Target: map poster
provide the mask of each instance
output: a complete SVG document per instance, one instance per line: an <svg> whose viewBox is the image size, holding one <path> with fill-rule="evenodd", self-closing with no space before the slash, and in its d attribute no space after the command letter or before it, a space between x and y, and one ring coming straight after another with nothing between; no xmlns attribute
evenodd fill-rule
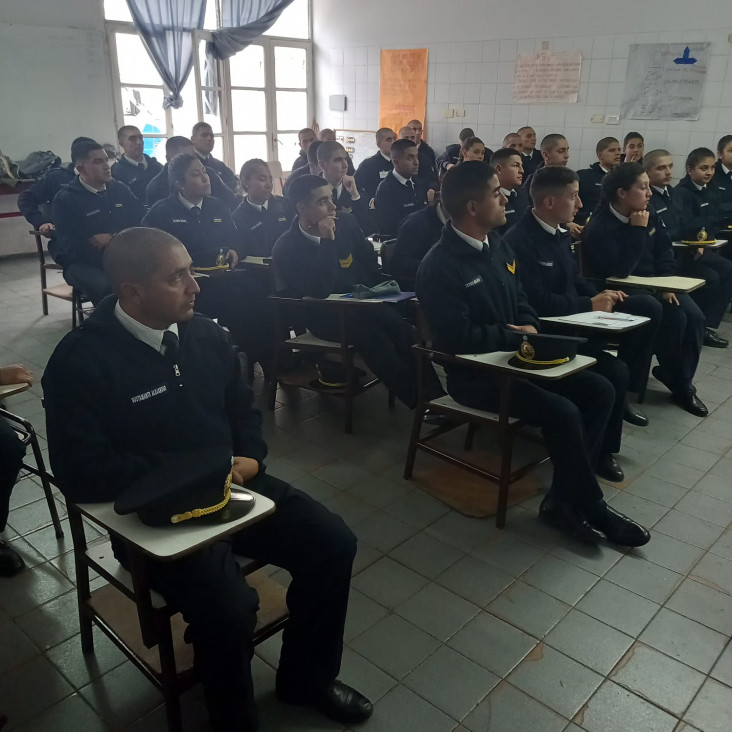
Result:
<svg viewBox="0 0 732 732"><path fill-rule="evenodd" d="M697 120L701 107L710 49L710 43L687 43L634 44L630 46L621 112L622 117L632 119Z"/></svg>
<svg viewBox="0 0 732 732"><path fill-rule="evenodd" d="M519 54L516 59L514 80L513 103L574 103L578 101L581 65L581 51L569 51L567 52L544 52L529 54Z"/></svg>
<svg viewBox="0 0 732 732"><path fill-rule="evenodd" d="M424 126L426 106L428 67L428 49L423 49L381 50L380 91L379 126L391 128L396 132L414 118L422 121Z"/></svg>

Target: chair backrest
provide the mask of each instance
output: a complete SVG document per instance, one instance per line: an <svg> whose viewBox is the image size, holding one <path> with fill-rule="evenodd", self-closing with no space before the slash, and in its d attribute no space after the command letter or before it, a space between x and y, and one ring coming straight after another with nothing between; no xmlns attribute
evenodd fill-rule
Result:
<svg viewBox="0 0 732 732"><path fill-rule="evenodd" d="M269 161L268 166L271 172L273 179L273 193L276 195L282 195L285 178L281 162L279 161Z"/></svg>
<svg viewBox="0 0 732 732"><path fill-rule="evenodd" d="M392 260L396 243L396 239L392 239L385 241L381 244L380 255L382 266L382 270L384 274L393 274L391 271Z"/></svg>

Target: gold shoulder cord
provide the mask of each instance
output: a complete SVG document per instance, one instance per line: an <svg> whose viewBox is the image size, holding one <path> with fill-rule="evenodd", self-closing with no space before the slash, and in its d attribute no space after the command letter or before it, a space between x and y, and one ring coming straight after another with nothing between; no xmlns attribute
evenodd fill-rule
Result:
<svg viewBox="0 0 732 732"><path fill-rule="evenodd" d="M231 470L226 479L224 489L224 499L219 503L210 507L199 509L195 509L182 513L171 516L171 523L176 524L194 518L199 518L216 512L220 510L229 502L231 495L232 474Z"/></svg>
<svg viewBox="0 0 732 732"><path fill-rule="evenodd" d="M541 361L530 359L525 358L518 352L514 355L520 360L526 363L529 363L537 365L553 365L551 366L560 365L566 363L570 360L569 357L562 358L554 360L546 361Z"/></svg>

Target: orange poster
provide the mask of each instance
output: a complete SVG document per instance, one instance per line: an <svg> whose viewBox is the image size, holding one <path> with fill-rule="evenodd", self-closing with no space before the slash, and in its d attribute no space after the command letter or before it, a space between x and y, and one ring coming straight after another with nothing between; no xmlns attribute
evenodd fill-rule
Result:
<svg viewBox="0 0 732 732"><path fill-rule="evenodd" d="M425 123L426 100L428 69L428 49L405 49L401 50L381 50L380 90L380 127L388 127L397 132L412 119L418 119Z"/></svg>

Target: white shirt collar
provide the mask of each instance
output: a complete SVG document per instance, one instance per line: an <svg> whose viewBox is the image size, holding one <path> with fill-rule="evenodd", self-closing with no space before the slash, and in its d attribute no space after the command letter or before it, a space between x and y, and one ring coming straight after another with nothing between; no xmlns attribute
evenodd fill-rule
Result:
<svg viewBox="0 0 732 732"><path fill-rule="evenodd" d="M481 253L483 250L483 244L489 246L489 242L487 234L483 241L478 240L464 233L458 229L453 225L453 230L458 236L472 247Z"/></svg>
<svg viewBox="0 0 732 732"><path fill-rule="evenodd" d="M409 180L411 180L411 178L405 178L402 176L394 169L392 172L394 176L402 185L406 185Z"/></svg>
<svg viewBox="0 0 732 732"><path fill-rule="evenodd" d="M621 215L610 203L609 207L611 212L617 219L626 224L628 224L631 218Z"/></svg>
<svg viewBox="0 0 732 732"><path fill-rule="evenodd" d="M197 150L195 150L196 155L203 161L208 161L210 157L210 153L209 155L205 155L201 153Z"/></svg>
<svg viewBox="0 0 732 732"><path fill-rule="evenodd" d="M557 232L562 233L566 233L566 230L560 226L554 227L549 224L541 219L536 213L534 209L532 209L531 212L534 218L541 228L545 231L553 236L555 236Z"/></svg>
<svg viewBox="0 0 732 732"><path fill-rule="evenodd" d="M136 161L125 154L122 156L131 164L136 167L142 165L146 170L148 165L147 160L144 155L141 161Z"/></svg>
<svg viewBox="0 0 732 732"><path fill-rule="evenodd" d="M390 156L382 152L384 151L379 150L379 153L386 161L391 162L391 160Z"/></svg>
<svg viewBox="0 0 732 732"><path fill-rule="evenodd" d="M435 207L436 214L443 225L446 225L448 219L441 203L438 201Z"/></svg>
<svg viewBox="0 0 732 732"><path fill-rule="evenodd" d="M305 238L310 241L319 245L321 238L310 233L304 230L300 222L299 227L300 231Z"/></svg>
<svg viewBox="0 0 732 732"><path fill-rule="evenodd" d="M666 195L668 192L668 188L667 186L661 187L655 186L651 186L655 191L662 195Z"/></svg>
<svg viewBox="0 0 732 732"><path fill-rule="evenodd" d="M706 184L704 185L700 185L698 184L694 181L690 179L691 183L695 187L697 191L701 191L706 189Z"/></svg>
<svg viewBox="0 0 732 732"><path fill-rule="evenodd" d="M609 170L604 168L601 163L600 165L599 163L599 167L603 172L603 173L607 174L609 171Z"/></svg>
<svg viewBox="0 0 732 732"><path fill-rule="evenodd" d="M250 206L255 209L261 213L264 210L268 210L268 200L262 204L258 204L254 203L247 198L245 199Z"/></svg>
<svg viewBox="0 0 732 732"><path fill-rule="evenodd" d="M96 195L97 194L106 190L106 183L101 189L97 189L89 185L84 181L79 174L78 179L81 185L88 191Z"/></svg>
<svg viewBox="0 0 732 732"><path fill-rule="evenodd" d="M342 196L343 186L342 181L337 184L337 185L333 186L334 191L335 190L336 194L336 198L340 198L341 194Z"/></svg>
<svg viewBox="0 0 732 732"><path fill-rule="evenodd" d="M721 167L723 172L725 175L729 175L730 171L724 164L720 162Z"/></svg>
<svg viewBox="0 0 732 732"><path fill-rule="evenodd" d="M166 330L171 331L178 337L178 327L177 323L173 323L165 330L157 330L149 327L141 323L133 318L123 310L118 300L115 307L115 316L122 326L136 338L151 347L158 352L163 353L162 348L163 337Z"/></svg>
<svg viewBox="0 0 732 732"><path fill-rule="evenodd" d="M195 203L194 203L183 197L182 193L178 193L178 198L181 204L188 210L198 207L200 211L203 199Z"/></svg>
<svg viewBox="0 0 732 732"><path fill-rule="evenodd" d="M500 189L501 192L505 197L510 199L514 191L506 189L502 187Z"/></svg>

